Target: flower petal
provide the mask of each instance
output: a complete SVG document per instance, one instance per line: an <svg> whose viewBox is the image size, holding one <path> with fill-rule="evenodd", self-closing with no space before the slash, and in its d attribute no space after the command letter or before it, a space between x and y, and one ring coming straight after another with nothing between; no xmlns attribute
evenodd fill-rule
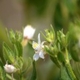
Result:
<svg viewBox="0 0 80 80"><path fill-rule="evenodd" d="M38 35L38 43L40 46L41 42L40 37L40 32Z"/></svg>
<svg viewBox="0 0 80 80"><path fill-rule="evenodd" d="M44 55L43 51L41 50L39 53L39 57L43 59L45 58Z"/></svg>
<svg viewBox="0 0 80 80"><path fill-rule="evenodd" d="M23 33L23 37L27 37L28 39L32 39L33 36L35 32L35 30L31 25L28 25L24 28Z"/></svg>
<svg viewBox="0 0 80 80"><path fill-rule="evenodd" d="M44 40L41 44L41 47L44 48L44 44L45 42Z"/></svg>
<svg viewBox="0 0 80 80"><path fill-rule="evenodd" d="M35 53L33 56L33 60L37 61L39 58L39 54Z"/></svg>

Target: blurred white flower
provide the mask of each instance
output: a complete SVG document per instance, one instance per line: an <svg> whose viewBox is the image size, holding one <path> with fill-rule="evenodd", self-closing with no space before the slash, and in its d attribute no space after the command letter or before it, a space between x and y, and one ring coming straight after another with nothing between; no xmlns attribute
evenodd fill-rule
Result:
<svg viewBox="0 0 80 80"><path fill-rule="evenodd" d="M28 39L32 39L33 35L34 37L35 29L30 25L28 25L24 28L23 33L23 37Z"/></svg>
<svg viewBox="0 0 80 80"><path fill-rule="evenodd" d="M16 71L16 68L12 65L10 65L6 63L4 67L4 70L8 73L12 73Z"/></svg>
<svg viewBox="0 0 80 80"><path fill-rule="evenodd" d="M44 54L43 50L44 44L43 46L44 42L41 42L40 37L40 32L38 35L38 43L37 43L33 41L32 46L35 51L35 54L33 56L33 60L37 61L39 58L45 59L44 58Z"/></svg>

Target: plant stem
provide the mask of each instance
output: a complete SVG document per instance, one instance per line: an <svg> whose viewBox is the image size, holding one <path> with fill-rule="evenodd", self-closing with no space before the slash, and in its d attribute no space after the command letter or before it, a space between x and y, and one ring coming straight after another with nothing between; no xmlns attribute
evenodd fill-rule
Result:
<svg viewBox="0 0 80 80"><path fill-rule="evenodd" d="M71 79L72 80L77 80L77 79L73 71L69 60L67 48L66 50L65 48L66 52L66 56L65 67L67 71L67 72L69 75Z"/></svg>
<svg viewBox="0 0 80 80"><path fill-rule="evenodd" d="M77 79L74 73L70 64L71 63L66 63L65 66L68 73L71 79L72 80L77 80Z"/></svg>
<svg viewBox="0 0 80 80"><path fill-rule="evenodd" d="M36 72L35 61L33 61L33 68L32 75L30 80L36 80L37 75Z"/></svg>

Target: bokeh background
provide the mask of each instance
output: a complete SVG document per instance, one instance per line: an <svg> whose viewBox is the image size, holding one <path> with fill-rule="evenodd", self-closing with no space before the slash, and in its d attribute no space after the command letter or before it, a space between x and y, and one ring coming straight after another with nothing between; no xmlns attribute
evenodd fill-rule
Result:
<svg viewBox="0 0 80 80"><path fill-rule="evenodd" d="M3 61L5 60L3 60L2 51L2 42L4 41L8 43L10 46L10 44L6 35L5 28L8 28L8 30L12 29L16 31L17 30L23 31L22 30L22 28L26 26L28 24L29 24L36 28L36 32L34 38L36 41L37 39L37 34L41 31L45 32L44 31L44 29L49 28L51 23L56 31L62 29L63 27L64 33L65 31L65 34L68 29L70 22L74 22L74 21L77 17L79 20L80 16L80 0L0 0L0 56ZM57 66L50 60L48 56L45 57L47 58L43 61L44 60L40 60L36 63L38 76L37 79L40 80L59 80L60 74L60 72ZM33 54L34 53L29 53L32 54L27 56L32 56ZM25 47L25 55L27 51Z"/></svg>

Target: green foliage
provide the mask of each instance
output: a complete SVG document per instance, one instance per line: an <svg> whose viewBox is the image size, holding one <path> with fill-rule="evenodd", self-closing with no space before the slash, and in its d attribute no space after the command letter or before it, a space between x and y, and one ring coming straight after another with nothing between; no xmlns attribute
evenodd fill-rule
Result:
<svg viewBox="0 0 80 80"><path fill-rule="evenodd" d="M22 46L20 42L17 41L14 45L15 50L14 48L14 50L16 55L21 56L22 56L22 51L23 53L22 48Z"/></svg>
<svg viewBox="0 0 80 80"><path fill-rule="evenodd" d="M21 35L19 31L19 33L17 32L18 31L14 32L11 30L8 34L8 30L7 33L8 37L10 42L11 42L12 47L8 46L4 41L3 46L3 56L5 60L5 62L13 65L16 67L16 71L15 74L19 76L15 76L14 74L14 80L21 78L21 79L25 77L23 77L25 74L31 67L30 68L32 60L28 58L28 59L25 60L23 56L23 48L21 43L22 39L22 33ZM7 79L8 77L8 79L12 79L12 76L9 74L5 73L5 75L7 77L4 77L3 75L2 79L0 80L4 80ZM0 67L0 68L2 71L1 72L1 76L3 74L4 76L3 71L4 72L5 72L3 66L1 62L2 67ZM3 79L3 77L5 78L5 79Z"/></svg>
<svg viewBox="0 0 80 80"><path fill-rule="evenodd" d="M58 30L60 31L55 32L53 28L45 30L45 35L43 34L44 37L46 41L45 40L43 45L42 43L39 47L40 50L42 50L50 56L50 58L55 65L60 69L60 75L59 79L62 80L78 80L78 78L79 78L75 72L71 63L71 59L73 61L79 62L80 60L80 53L79 55L80 47L80 35L79 37L80 31L80 26L79 28L80 22L77 21L75 25L76 27L72 28L74 26L73 24L69 26L71 27L67 33L65 34L64 35L63 30ZM11 31L11 32L8 33L8 37L10 42L11 42L12 47L8 46L8 44L4 42L3 45L3 55L6 63L13 64L11 65L15 66L16 70L13 77L11 75L4 71L4 65L1 59L0 62L0 75L1 75L0 79L5 80L5 79L22 80L28 79L29 80L37 80L38 75L37 74L36 61L32 60L32 59L27 57L26 60L23 56L23 51L24 47L22 46L21 41L23 40L22 35L23 34L19 34L16 32ZM28 74L27 72L30 70L32 70L31 76L27 77L24 76ZM41 59L42 55L43 54L45 57L45 54L42 53L41 55L40 53L39 56ZM35 53L36 54L38 54L38 53L39 52ZM35 44L37 45L36 42ZM36 50L37 52L37 47ZM33 65L33 69L32 67ZM76 34L73 34L74 33ZM30 46L31 48L31 45Z"/></svg>
<svg viewBox="0 0 80 80"><path fill-rule="evenodd" d="M28 16L27 18L30 24L31 22L30 20L34 21L38 21L36 19L40 18L40 20L44 18L47 19L45 22L46 23L48 22L48 19L51 20L51 23L54 24L55 29L54 31L54 29L51 27L51 29L46 29L45 32L46 35L44 36L46 41L44 44L44 51L49 55L51 60L55 63L60 70L60 76L61 80L75 80L80 79L79 74L80 76L80 66L74 69L73 67L76 66L75 62L79 64L80 60L80 24L79 20L75 20L75 17L80 17L80 0L21 0L19 1L24 1L27 7L26 8L27 16ZM12 30L7 33L8 37L9 40L6 40L6 35L4 35L4 28L3 30L0 26L0 39L6 41L3 44L3 56L5 60L6 63L6 61L10 64L12 64L18 69L16 73L14 73L14 79L12 80L24 80L26 79L25 76L27 77L27 74L30 73L32 65L31 66L32 61L31 59L27 57L29 59L24 59L23 55L24 49L21 44L22 39L22 33L17 31L15 32ZM3 66L4 66L3 62L1 60L0 62L0 80L7 80L12 78L10 74L5 73ZM33 62L33 70L31 80L35 80L38 75L36 74L37 70L35 69L36 65L34 64L37 62ZM28 54L32 53L32 49L31 51L32 46L30 44L29 48L26 48L27 51L28 49ZM63 32L64 29L64 32L67 31L67 30L69 31L66 34L63 33ZM74 65L71 64L72 61L74 61ZM70 22L71 21L76 21L73 23L71 23ZM60 30L57 33L55 30L56 30ZM8 41L9 41L10 41L11 44L9 45ZM37 63L41 65L41 62ZM47 62L45 58L45 63ZM1 58L3 57L0 54ZM70 23L70 26L70 27L69 26L69 22ZM33 18L36 17L37 15L37 18ZM63 30L58 29L61 29L63 28ZM47 17L47 18L44 17L48 16ZM32 24L34 24L33 21ZM29 75L28 75L29 77L31 76ZM69 27L69 30L68 30L68 28ZM3 34L4 36L1 35ZM32 15L31 13L32 11ZM54 80L53 78L52 80ZM49 18L48 17L49 15ZM44 74L43 75L44 77Z"/></svg>
<svg viewBox="0 0 80 80"><path fill-rule="evenodd" d="M51 24L51 29L50 30L48 29L45 30L46 36L44 36L44 33L43 35L45 38L47 42L48 40L49 44L50 42L54 42L55 38L55 32Z"/></svg>
<svg viewBox="0 0 80 80"><path fill-rule="evenodd" d="M9 41L13 44L17 42L21 42L22 40L22 33L18 31L14 32L15 31L11 30L8 32L7 28L6 31Z"/></svg>
<svg viewBox="0 0 80 80"><path fill-rule="evenodd" d="M56 39L55 40L57 41L49 43L47 42L49 41L45 42L49 44L46 44L44 50L45 48L45 50L49 55L52 61L60 68L61 72L61 80L77 80L76 76L74 72L70 63L71 58L70 58L70 54L69 53L71 52L68 51L69 47L71 44L70 42L69 44L69 40L72 38L69 38L70 36L69 32L65 34L64 34L62 30L61 31L57 31ZM71 56L74 57L72 55L75 55L72 53L72 54ZM75 54L76 56L77 54L75 52ZM70 50L72 48L71 46ZM77 58L78 56L75 57ZM52 32L51 34L53 34Z"/></svg>
<svg viewBox="0 0 80 80"><path fill-rule="evenodd" d="M68 36L68 41L69 45L67 46L69 46L69 50L72 57L75 61L80 61L80 56L79 58L80 54L79 56L80 52L79 54L80 50L80 46L79 48L80 44L79 43L80 35L79 37L80 33L80 21L77 21L73 24L72 22L70 25ZM74 28L73 29L73 27L74 27Z"/></svg>
<svg viewBox="0 0 80 80"><path fill-rule="evenodd" d="M1 80L5 80L6 78L6 74L4 70L3 71L4 67L3 69L3 64L0 58L0 78Z"/></svg>
<svg viewBox="0 0 80 80"><path fill-rule="evenodd" d="M3 45L3 51L5 62L7 59L10 63L14 63L15 59L15 57L14 53L9 46L5 43Z"/></svg>

